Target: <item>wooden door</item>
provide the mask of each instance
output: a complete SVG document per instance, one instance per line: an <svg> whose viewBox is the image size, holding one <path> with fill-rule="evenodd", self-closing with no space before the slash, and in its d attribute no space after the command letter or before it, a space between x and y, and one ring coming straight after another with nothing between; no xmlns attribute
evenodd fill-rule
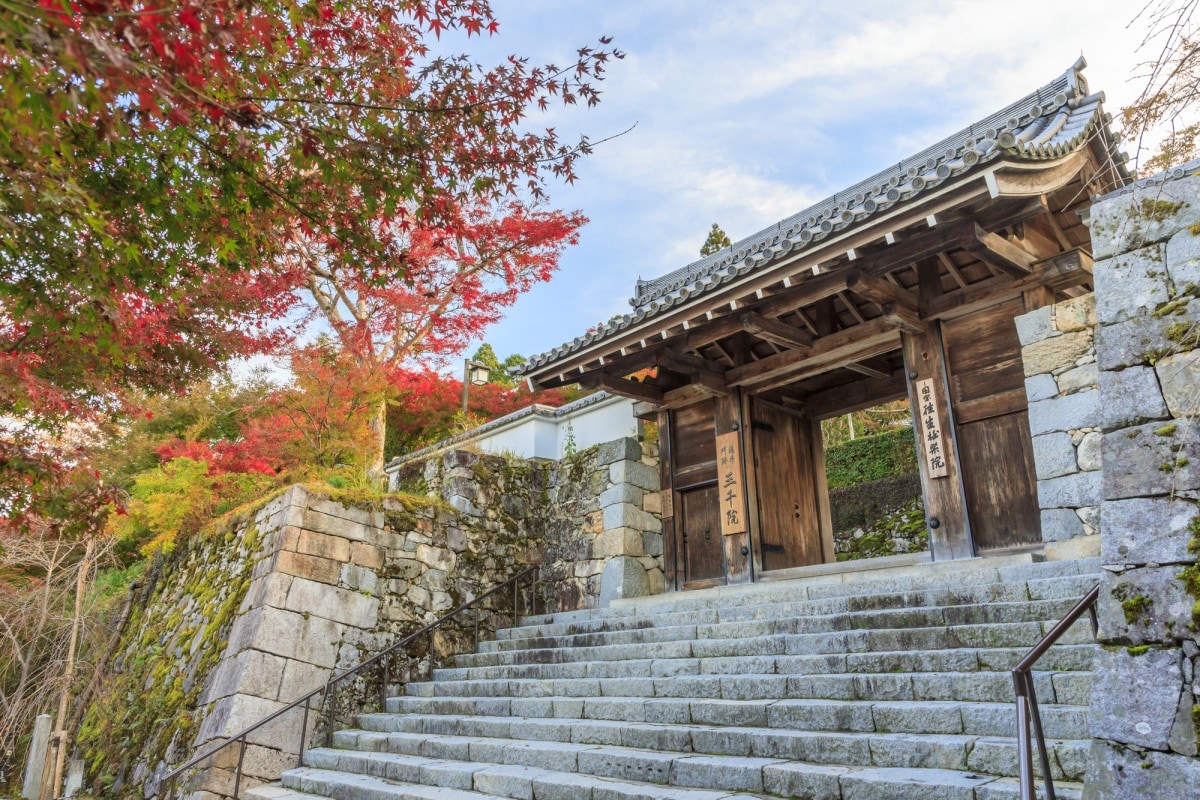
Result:
<svg viewBox="0 0 1200 800"><path fill-rule="evenodd" d="M822 563L820 520L812 439L812 426L790 414L756 401L752 408L752 433L758 509L758 529L764 571Z"/></svg>
<svg viewBox="0 0 1200 800"><path fill-rule="evenodd" d="M1019 298L944 324L943 337L965 495L976 552L998 551L1041 543L1040 520L1020 347L1013 318L1024 312L1023 301Z"/></svg>
<svg viewBox="0 0 1200 800"><path fill-rule="evenodd" d="M714 484L680 493L679 514L680 543L683 565L683 584L686 589L725 583L725 568L719 516L719 488Z"/></svg>
<svg viewBox="0 0 1200 800"><path fill-rule="evenodd" d="M720 531L715 418L715 406L711 399L670 412L670 467L674 501L674 545L679 565L681 588L699 588L726 582L722 535Z"/></svg>

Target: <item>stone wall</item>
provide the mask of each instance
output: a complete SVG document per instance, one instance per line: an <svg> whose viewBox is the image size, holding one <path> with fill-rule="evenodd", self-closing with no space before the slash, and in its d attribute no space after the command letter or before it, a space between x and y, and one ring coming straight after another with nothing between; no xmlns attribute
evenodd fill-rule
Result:
<svg viewBox="0 0 1200 800"><path fill-rule="evenodd" d="M485 519L497 512L519 522L540 551L545 601L552 610L572 610L605 604L618 597L660 593L664 590L663 553L657 445L625 438L577 452L557 461L527 461L460 450L405 464L397 477L397 485L412 491L441 497L467 518Z"/></svg>
<svg viewBox="0 0 1200 800"><path fill-rule="evenodd" d="M928 550L928 535L919 475L914 473L885 478L830 490L835 552L838 560L855 560Z"/></svg>
<svg viewBox="0 0 1200 800"><path fill-rule="evenodd" d="M1102 533L1101 647L1096 664L1091 713L1094 742L1085 798L1126 800L1194 796L1200 777L1196 731L1200 723L1197 626L1200 622L1200 568L1195 564L1200 547L1200 438L1196 426L1200 403L1200 190L1199 163L1195 162L1095 201L1089 220L1094 248L1099 380L1099 420L1103 428Z"/></svg>
<svg viewBox="0 0 1200 800"><path fill-rule="evenodd" d="M1015 317L1022 350L1029 419L1036 470L1043 542L1058 542L1099 534L1101 487L1101 410L1095 342L1095 295L1088 294Z"/></svg>

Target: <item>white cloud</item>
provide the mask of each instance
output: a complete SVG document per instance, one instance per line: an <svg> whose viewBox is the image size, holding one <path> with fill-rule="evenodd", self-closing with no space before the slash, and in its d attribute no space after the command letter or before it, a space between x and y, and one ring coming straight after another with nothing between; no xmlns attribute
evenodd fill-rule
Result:
<svg viewBox="0 0 1200 800"><path fill-rule="evenodd" d="M533 0L501 0L495 4L503 25L498 49L531 55L534 61L570 58L574 47L609 33L630 56L612 66L601 106L590 111L556 110L537 121L567 131L585 130L597 137L638 125L630 134L602 146L582 169L578 186L551 191L556 203L581 208L593 220L580 246L566 255L561 276L522 299L508 319L487 333L499 352L539 353L583 332L588 325L622 311L637 277L650 278L693 260L711 222L719 222L735 239L752 233L935 142L1051 80L1084 52L1090 62L1086 74L1092 88L1106 90L1110 112L1131 101L1139 88L1131 82L1140 32L1125 28L1136 9L1126 2L1051 0L904 2L857 2L831 6L780 0L746 2L622 0L591 4Z"/></svg>

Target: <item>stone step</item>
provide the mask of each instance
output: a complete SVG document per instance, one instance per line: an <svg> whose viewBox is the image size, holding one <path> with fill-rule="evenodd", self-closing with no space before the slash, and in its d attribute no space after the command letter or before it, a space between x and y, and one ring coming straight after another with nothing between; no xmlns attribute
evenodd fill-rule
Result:
<svg viewBox="0 0 1200 800"><path fill-rule="evenodd" d="M650 774L671 775L674 761L700 756L709 759L776 759L828 766L968 770L995 776L1014 777L1017 771L1016 741L1008 737L982 737L948 734L842 733L765 729L731 729L712 726L540 725L531 721L507 719L508 735L500 718L491 718L473 726L460 719L458 733L444 733L456 718L443 716L444 725L429 717L363 715L364 730L340 732L334 744L346 752L382 752L500 764L533 766L585 772L601 777L625 777L589 767L596 763L636 764L643 781ZM1090 745L1088 740L1049 740L1053 776L1062 779L1081 779ZM728 788L724 786L694 784L696 788ZM736 760L727 763L736 772Z"/></svg>
<svg viewBox="0 0 1200 800"><path fill-rule="evenodd" d="M784 674L830 674L876 672L953 672L1008 671L1025 655L1029 648L958 648L953 649L789 656L728 657L677 659L648 659L436 669L432 683L478 680L612 678L655 678L681 675ZM1053 646L1038 662L1040 670L1052 672L1090 670L1096 648L1091 644ZM429 683L412 683L410 691L419 690Z"/></svg>
<svg viewBox="0 0 1200 800"><path fill-rule="evenodd" d="M1039 582L1042 591L1065 585L1056 579L1100 575L1100 561L1097 557L1067 561L1022 563L998 567L987 566L988 559L976 559L904 568L904 574L877 575L870 573L851 573L775 583L771 582L719 587L714 589L616 601L608 608L579 610L548 615L535 615L522 618L521 625L570 623L594 619L645 617L660 613L708 609L729 609L745 605L766 605L781 601L790 602L862 595L876 595L1004 584Z"/></svg>
<svg viewBox="0 0 1200 800"><path fill-rule="evenodd" d="M672 640L657 642L472 653L456 656L456 667L479 667L519 664L627 660L767 656L908 650L939 650L963 648L1027 648L1037 644L1054 625L1052 620L1037 622L995 623L813 633L781 634L752 637ZM1082 618L1059 640L1064 644L1083 644L1092 642L1090 623Z"/></svg>
<svg viewBox="0 0 1200 800"><path fill-rule="evenodd" d="M950 700L875 700L788 699L770 702L762 709L762 703L744 703L744 697L734 701L745 706L705 703L689 697L688 719L716 720L718 714L772 728L854 732L959 733L982 736L1015 736L1015 713L1012 701L993 702ZM510 698L461 698L404 698L391 705L389 713L488 716L504 715L525 718L616 720L645 719L647 698L621 698L615 703L568 697ZM1087 706L1045 703L1040 706L1047 737L1075 739L1088 738Z"/></svg>
<svg viewBox="0 0 1200 800"><path fill-rule="evenodd" d="M945 588L894 593L852 595L810 600L788 595L771 602L759 602L701 608L665 606L656 613L643 615L609 615L576 621L545 624L528 624L498 631L498 640L532 638L681 625L700 625L768 618L840 614L861 611L938 606L972 605L1061 599L1078 600L1098 581L1098 575L1085 575L1010 584L967 585L951 589Z"/></svg>
<svg viewBox="0 0 1200 800"><path fill-rule="evenodd" d="M506 784L508 795L406 784L371 776L305 767L284 773L284 785L248 789L243 795L254 800L318 800L319 796L341 800L500 800L503 796L515 800L720 800L755 797L749 794L688 789L634 782L609 780L529 768L493 772L481 776L482 783L494 789ZM867 769L857 770L788 763L764 769L764 789L776 793L772 796L807 798L811 800L1015 800L1021 795L1014 779L989 778L968 773L927 770ZM1080 800L1082 787L1078 784L1056 782L1057 796L1066 800ZM307 793L291 786L321 790L321 795ZM1037 799L1044 800L1045 794L1039 790Z"/></svg>
<svg viewBox="0 0 1200 800"><path fill-rule="evenodd" d="M630 644L701 639L751 638L775 635L848 631L853 630L890 630L944 626L1054 621L1060 619L1075 605L1077 598L1051 600L993 603L851 611L823 615L796 612L791 605L771 609L786 612L777 617L763 619L761 608L757 619L745 619L709 624L642 627L628 630L604 631L512 639L499 639L480 643L478 653L507 652L532 649L590 647L618 644Z"/></svg>
<svg viewBox="0 0 1200 800"><path fill-rule="evenodd" d="M522 709L542 706L524 700L569 699L617 699L640 702L661 698L681 698L702 702L713 699L766 701L788 699L911 700L949 700L975 702L1004 702L1013 698L1013 683L1009 672L917 672L780 675L776 674L688 675L658 678L532 679L464 681L412 685L407 696L388 699L388 710L402 713L432 704L450 707L468 700L494 708L521 703ZM1034 672L1035 686L1041 703L1087 704L1090 692L1091 672ZM525 716L519 711L491 711L484 714L512 713Z"/></svg>

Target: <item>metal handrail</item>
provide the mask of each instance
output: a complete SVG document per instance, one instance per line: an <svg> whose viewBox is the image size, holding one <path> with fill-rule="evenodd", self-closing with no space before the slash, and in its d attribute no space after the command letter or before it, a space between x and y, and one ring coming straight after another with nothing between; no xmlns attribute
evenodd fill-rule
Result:
<svg viewBox="0 0 1200 800"><path fill-rule="evenodd" d="M1094 639L1098 632L1098 620L1096 606L1100 588L1098 583L1011 669L1016 694L1017 736L1021 800L1036 800L1036 794L1032 747L1032 738L1036 737L1046 800L1056 800L1049 760L1032 673L1033 666L1038 660L1085 612L1089 613Z"/></svg>
<svg viewBox="0 0 1200 800"><path fill-rule="evenodd" d="M322 696L318 710L322 709L331 696L334 688L345 679L359 674L369 666L383 662L384 675L380 683L380 700L382 708L386 690L388 661L391 655L421 637L430 634L466 610L474 608L489 598L511 588L513 593L513 620L516 625L518 614L519 584L531 576L530 584L536 588L540 575L540 568L536 565L527 568L499 585L448 613L417 631L404 637L360 664L328 679L324 685L295 700L227 738L220 744L190 759L163 777L164 797L171 797L180 775L235 743L240 743L232 797L236 800L239 796L241 773L248 735L285 714L303 705L304 713L301 727L298 763L302 764L308 738L308 721L312 698ZM537 598L535 590L531 595L527 610L536 613ZM477 649L479 628L477 613L474 620L474 640ZM332 725L326 733L327 741L332 738Z"/></svg>

